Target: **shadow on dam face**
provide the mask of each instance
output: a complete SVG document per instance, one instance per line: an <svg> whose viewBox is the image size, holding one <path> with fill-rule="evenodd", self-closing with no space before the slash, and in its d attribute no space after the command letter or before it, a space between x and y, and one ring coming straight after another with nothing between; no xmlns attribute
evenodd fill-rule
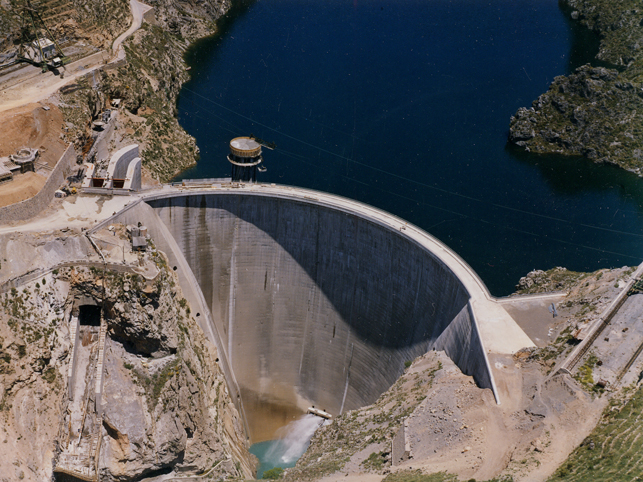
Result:
<svg viewBox="0 0 643 482"><path fill-rule="evenodd" d="M490 375L469 302L470 297L461 280L433 253L406 235L364 215L309 201L259 195L213 193L162 197L146 201L170 232L199 284L220 339L220 349L230 365L239 388L242 409L252 443L272 439L274 432L312 405L336 415L374 402L403 373L405 363L433 348L445 350L464 372L473 376L481 387L491 387Z"/></svg>

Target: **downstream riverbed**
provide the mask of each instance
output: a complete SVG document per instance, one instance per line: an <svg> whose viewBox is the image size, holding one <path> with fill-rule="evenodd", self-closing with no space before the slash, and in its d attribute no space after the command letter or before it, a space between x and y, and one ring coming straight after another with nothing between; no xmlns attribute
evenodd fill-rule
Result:
<svg viewBox="0 0 643 482"><path fill-rule="evenodd" d="M608 166L597 166L583 160L531 156L512 151L506 144L509 118L520 106L529 106L553 79L592 59L597 39L573 26L554 0L495 0L488 2L445 0L391 2L386 0L260 0L237 10L220 37L199 42L187 53L193 78L184 88L179 99L180 122L197 140L202 156L198 166L180 177L229 177L228 142L234 136L253 134L277 144L277 150L263 152L268 170L258 180L319 189L363 201L403 217L447 243L476 270L494 295L507 295L528 271L562 266L579 271L638 264L643 257L643 182L635 176Z"/></svg>

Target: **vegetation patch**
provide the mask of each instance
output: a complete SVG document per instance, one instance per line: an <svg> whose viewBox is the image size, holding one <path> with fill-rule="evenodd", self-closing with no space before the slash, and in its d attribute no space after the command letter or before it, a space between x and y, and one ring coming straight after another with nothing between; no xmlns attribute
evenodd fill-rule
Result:
<svg viewBox="0 0 643 482"><path fill-rule="evenodd" d="M583 387L590 391L602 392L603 390L601 387L597 386L593 378L593 370L597 363L598 359L592 352L586 359L583 365L579 367L577 373L574 377Z"/></svg>
<svg viewBox="0 0 643 482"><path fill-rule="evenodd" d="M516 288L518 294L530 294L557 291L566 291L576 284L581 277L586 276L586 273L570 271L563 267L557 267L546 271L538 270L531 271L527 276L521 278Z"/></svg>
<svg viewBox="0 0 643 482"><path fill-rule="evenodd" d="M638 388L621 399L613 399L605 410L601 420L594 430L558 469L549 480L554 481L563 480L567 482L602 481L626 482L643 479L643 466L640 462L640 455L643 451L643 388Z"/></svg>
<svg viewBox="0 0 643 482"><path fill-rule="evenodd" d="M582 156L595 162L614 164L643 176L643 100L639 94L643 77L643 30L641 26L640 2L636 0L563 0L561 4L566 14L597 34L600 44L595 60L589 65L580 66L571 75L556 77L548 90L532 103L531 108L520 108L511 119L509 141L529 152Z"/></svg>
<svg viewBox="0 0 643 482"><path fill-rule="evenodd" d="M368 470L380 471L383 467L386 462L384 455L386 454L383 452L372 452L366 460L363 461L361 465Z"/></svg>
<svg viewBox="0 0 643 482"><path fill-rule="evenodd" d="M50 367L43 372L42 376L45 381L50 384L52 384L56 381L57 375L56 370L54 367Z"/></svg>
<svg viewBox="0 0 643 482"><path fill-rule="evenodd" d="M276 480L281 478L284 472L284 469L280 467L275 467L264 472L262 476L262 479Z"/></svg>

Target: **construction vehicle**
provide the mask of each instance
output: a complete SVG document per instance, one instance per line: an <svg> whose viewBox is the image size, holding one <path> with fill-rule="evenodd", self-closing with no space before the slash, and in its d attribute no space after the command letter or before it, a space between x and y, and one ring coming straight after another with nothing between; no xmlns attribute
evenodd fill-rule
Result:
<svg viewBox="0 0 643 482"><path fill-rule="evenodd" d="M57 42L37 9L32 5L30 0L25 0L25 4L21 12L22 23L17 61L22 62L29 63L35 66L41 67L43 74L50 69L56 69L65 65L69 59L65 56L63 51Z"/></svg>

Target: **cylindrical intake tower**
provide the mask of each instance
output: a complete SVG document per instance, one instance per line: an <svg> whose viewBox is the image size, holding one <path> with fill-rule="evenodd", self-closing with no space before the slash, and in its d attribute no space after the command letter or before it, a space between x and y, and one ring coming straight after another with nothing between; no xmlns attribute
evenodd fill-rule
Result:
<svg viewBox="0 0 643 482"><path fill-rule="evenodd" d="M232 165L232 182L256 182L256 174L259 167L263 160L261 146L255 139L248 137L238 137L230 140L230 153L227 158Z"/></svg>

